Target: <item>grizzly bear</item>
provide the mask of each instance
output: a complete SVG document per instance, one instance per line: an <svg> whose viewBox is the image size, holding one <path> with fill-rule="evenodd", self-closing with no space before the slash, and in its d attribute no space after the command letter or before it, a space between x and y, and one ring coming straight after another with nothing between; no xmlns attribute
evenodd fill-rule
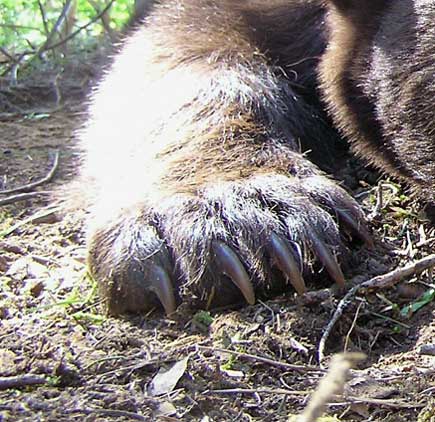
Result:
<svg viewBox="0 0 435 422"><path fill-rule="evenodd" d="M240 0L170 0L159 2L127 35L112 64L92 95L88 121L79 136L86 155L82 172L88 181L83 193L93 192L89 213L89 267L111 314L147 311L157 306L170 315L182 301L203 309L243 301L253 304L257 298L285 290L303 293L315 266L320 267L339 285L346 283L341 265L347 260L349 236L363 240L370 247L373 243L360 206L341 185L326 174L328 160L334 159L340 134L349 140L352 150L383 170L405 178L421 190L422 197L430 199L435 171L435 108L431 102L435 95L435 0L398 1Z"/></svg>

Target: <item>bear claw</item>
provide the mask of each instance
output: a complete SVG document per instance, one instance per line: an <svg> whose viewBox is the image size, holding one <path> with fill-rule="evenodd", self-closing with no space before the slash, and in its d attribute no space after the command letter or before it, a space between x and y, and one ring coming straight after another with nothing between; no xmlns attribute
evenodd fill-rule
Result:
<svg viewBox="0 0 435 422"><path fill-rule="evenodd" d="M301 273L300 267L282 238L272 232L270 239L270 242L268 246L269 251L274 260L274 263L279 269L288 279L299 295L305 293L306 289L305 283Z"/></svg>
<svg viewBox="0 0 435 422"><path fill-rule="evenodd" d="M155 293L163 307L167 315L170 315L175 312L176 308L176 303L173 286L170 278L166 271L160 266L152 264L149 271L150 290Z"/></svg>
<svg viewBox="0 0 435 422"><path fill-rule="evenodd" d="M341 269L335 257L330 251L323 241L317 236L314 233L310 232L308 234L311 241L311 245L315 253L321 262L325 267L327 271L333 280L341 287L345 287L345 278Z"/></svg>
<svg viewBox="0 0 435 422"><path fill-rule="evenodd" d="M215 260L224 275L228 276L239 289L247 302L251 305L255 303L255 295L253 286L247 273L243 265L240 261L235 252L231 248L221 241L213 241L212 246Z"/></svg>
<svg viewBox="0 0 435 422"><path fill-rule="evenodd" d="M336 211L339 218L342 222L345 225L353 232L357 234L370 250L374 248L374 242L372 236L367 228L364 223L362 223L350 213L346 210L337 208Z"/></svg>

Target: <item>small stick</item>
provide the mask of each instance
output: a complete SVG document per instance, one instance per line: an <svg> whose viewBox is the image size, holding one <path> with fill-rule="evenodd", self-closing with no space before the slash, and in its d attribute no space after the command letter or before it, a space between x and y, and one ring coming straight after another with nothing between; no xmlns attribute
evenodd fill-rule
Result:
<svg viewBox="0 0 435 422"><path fill-rule="evenodd" d="M305 396L311 392L309 391L302 391L286 389L282 389L276 388L277 389L269 388L233 388L231 389L220 389L208 390L203 393L206 394L264 394L282 395L301 396Z"/></svg>
<svg viewBox="0 0 435 422"><path fill-rule="evenodd" d="M39 186L52 180L55 173L58 168L59 162L59 151L56 151L54 157L52 166L47 175L40 179L34 182L15 188L0 191L0 195L9 194L20 192L26 192L31 190ZM0 203L0 205L6 205L1 203Z"/></svg>
<svg viewBox="0 0 435 422"><path fill-rule="evenodd" d="M325 372L321 368L313 366L305 365L300 365L290 364L259 356L255 355L238 352L227 349L216 348L212 347L204 346L198 346L198 349L231 354L245 359L252 360L265 363L273 366L288 370L295 371L303 373L308 372Z"/></svg>
<svg viewBox="0 0 435 422"><path fill-rule="evenodd" d="M25 219L8 228L3 231L0 231L0 239L9 235L18 229L30 223L35 223L46 217L51 216L57 212L62 208L58 207L48 206Z"/></svg>
<svg viewBox="0 0 435 422"><path fill-rule="evenodd" d="M74 409L66 412L69 414L77 414L92 415L92 414L110 417L131 419L138 421L148 422L149 418L146 417L139 414L127 411L120 410L104 409Z"/></svg>
<svg viewBox="0 0 435 422"><path fill-rule="evenodd" d="M335 402L327 403L327 407L338 406L348 406L351 404L361 403L368 404L372 404L385 407L396 408L401 408L405 409L410 408L417 408L424 407L424 405L419 403L409 403L399 400L383 399L379 399L368 397L345 396L343 402ZM207 390L202 393L205 394L226 394L230 395L235 394L264 394L277 395L300 396L305 396L311 392L277 388L276 389L270 388L234 388L232 389L225 389Z"/></svg>
<svg viewBox="0 0 435 422"><path fill-rule="evenodd" d="M19 193L21 194L12 195L2 199L0 199L0 206L3 206L11 204L17 202L30 199L43 195L48 195L52 192L44 191L38 191L40 192Z"/></svg>
<svg viewBox="0 0 435 422"><path fill-rule="evenodd" d="M39 385L47 383L47 381L44 377L35 375L22 375L20 376L4 377L0 377L0 390L5 390L15 388L21 388L34 385Z"/></svg>
<svg viewBox="0 0 435 422"><path fill-rule="evenodd" d="M346 396L345 399L346 401L343 403L330 403L329 406L333 406L355 404L361 403L366 404L370 404L384 407L404 409L417 408L421 408L426 405L422 403L416 403L414 402L408 403L402 400L382 399L372 398L368 397L364 397Z"/></svg>
<svg viewBox="0 0 435 422"><path fill-rule="evenodd" d="M374 277L350 289L340 301L320 340L318 350L318 360L321 366L324 359L324 354L326 342L329 337L333 327L342 315L346 307L351 303L353 298L357 292L363 289L384 289L393 286L409 276L420 273L423 271L435 266L435 253L417 261L396 269L388 273Z"/></svg>

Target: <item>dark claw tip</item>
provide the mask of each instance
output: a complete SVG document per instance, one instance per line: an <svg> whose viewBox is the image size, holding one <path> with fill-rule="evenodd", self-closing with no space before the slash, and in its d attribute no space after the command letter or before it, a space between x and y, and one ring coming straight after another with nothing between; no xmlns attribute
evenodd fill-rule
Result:
<svg viewBox="0 0 435 422"><path fill-rule="evenodd" d="M339 265L336 259L325 244L318 237L312 233L310 233L310 236L313 249L322 264L324 265L332 279L341 287L344 287L345 283L345 278Z"/></svg>
<svg viewBox="0 0 435 422"><path fill-rule="evenodd" d="M213 251L215 256L216 262L222 273L229 277L239 289L247 302L251 305L255 303L255 293L252 284L246 271L235 252L231 248L221 241L214 241L212 244Z"/></svg>
<svg viewBox="0 0 435 422"><path fill-rule="evenodd" d="M158 265L153 264L149 271L150 289L154 292L160 301L167 315L172 314L176 309L176 304L174 292L171 280L165 269Z"/></svg>
<svg viewBox="0 0 435 422"><path fill-rule="evenodd" d="M336 211L340 220L344 223L343 224L350 228L350 230L356 234L361 238L368 248L373 249L374 247L374 242L372 237L369 231L364 222L360 221L356 218L349 212L345 210L341 209L337 209Z"/></svg>
<svg viewBox="0 0 435 422"><path fill-rule="evenodd" d="M276 265L280 270L289 280L298 294L303 294L306 290L305 282L300 271L299 266L292 253L289 249L286 244L279 236L272 232L268 246L269 252Z"/></svg>

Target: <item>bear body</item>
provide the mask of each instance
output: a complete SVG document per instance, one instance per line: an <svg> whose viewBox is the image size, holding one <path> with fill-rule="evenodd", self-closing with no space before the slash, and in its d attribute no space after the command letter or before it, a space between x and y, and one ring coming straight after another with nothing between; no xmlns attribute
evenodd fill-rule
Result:
<svg viewBox="0 0 435 422"><path fill-rule="evenodd" d="M426 27L435 32L435 1L396 2L380 1L372 8L371 2L353 1L274 0L269 2L241 0L169 0L155 6L150 15L131 32L92 97L89 122L79 134L86 153L83 174L92 184L89 229L89 265L112 314L146 311L157 306L171 314L181 301L205 308L230 304L242 300L253 303L258 295L265 296L287 289L303 293L313 265L319 265L341 286L345 280L340 264L346 261L346 238L352 234L371 246L372 241L359 206L344 189L321 170L322 157L333 156L337 136L324 111L323 96L336 127L348 137L356 151L385 170L409 178L426 193L432 182L434 110L429 108L434 76L433 32L422 32ZM409 49L405 53L392 37L401 33ZM407 60L412 46L418 59L413 64ZM404 20L397 31L393 27L396 19ZM409 28L410 23L422 26Z"/></svg>
<svg viewBox="0 0 435 422"><path fill-rule="evenodd" d="M435 92L435 66L434 55L435 33L435 2L429 0L396 2L384 0L373 4L363 1L333 1L329 19L331 29L328 48L320 68L320 77L324 93L336 125L341 128L358 153L382 169L405 179L417 188L426 201L432 202L435 168L435 110L431 103Z"/></svg>

